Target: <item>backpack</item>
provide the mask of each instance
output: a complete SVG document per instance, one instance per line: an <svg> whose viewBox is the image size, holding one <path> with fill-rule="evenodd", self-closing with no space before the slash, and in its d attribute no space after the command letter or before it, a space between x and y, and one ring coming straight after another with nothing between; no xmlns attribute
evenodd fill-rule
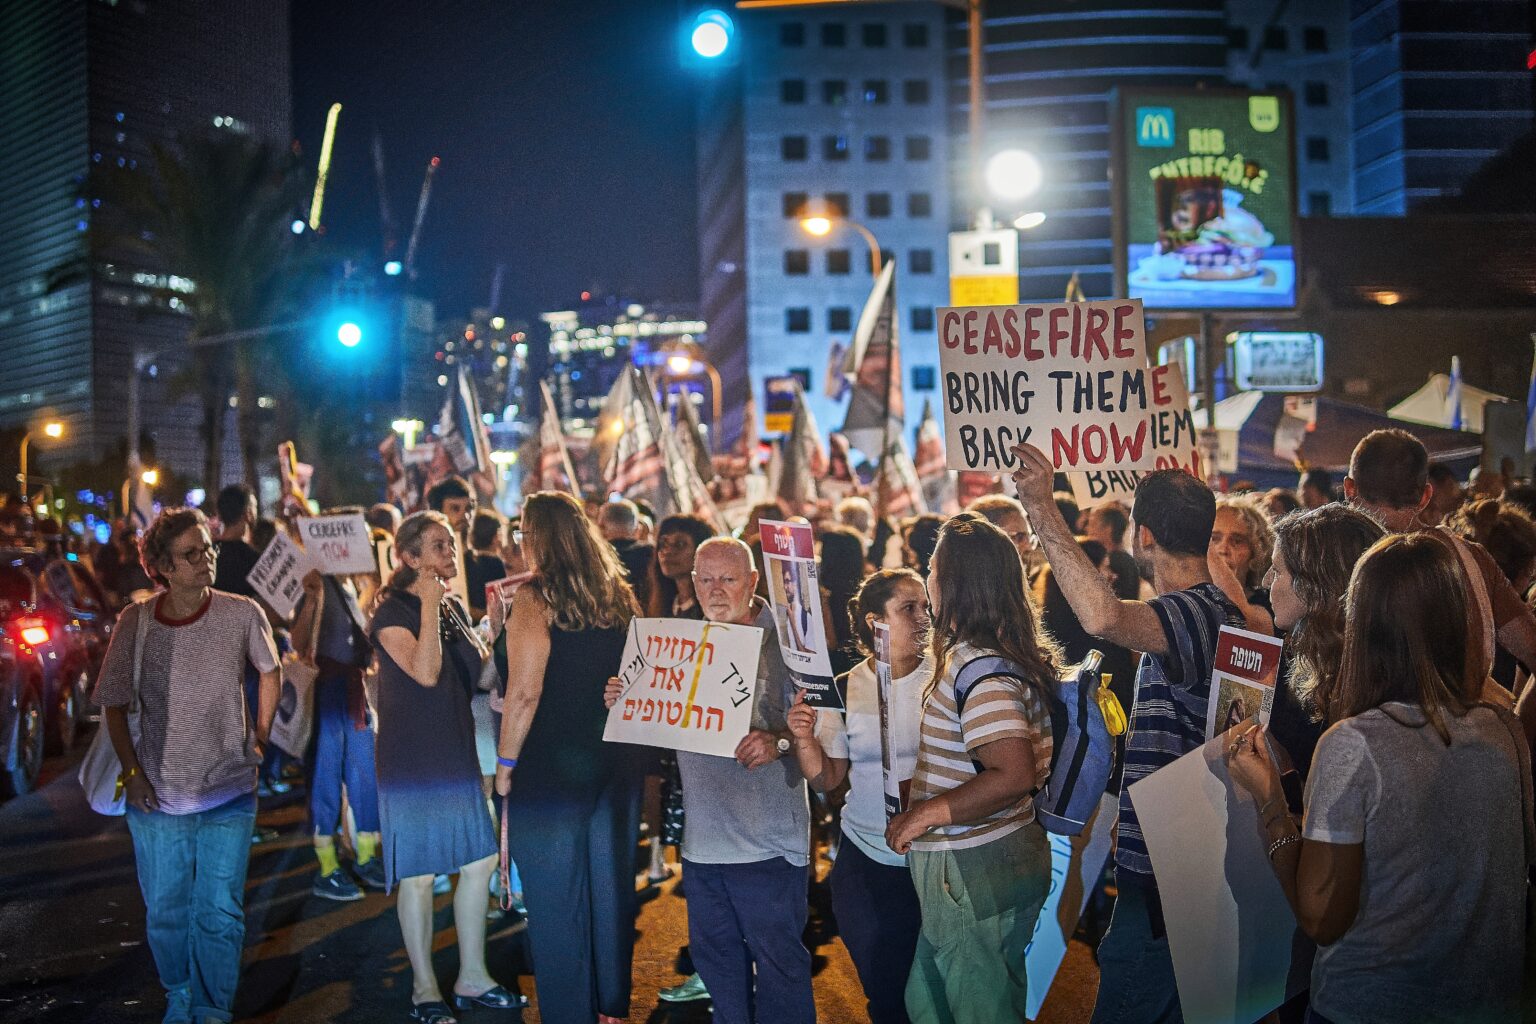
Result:
<svg viewBox="0 0 1536 1024"><path fill-rule="evenodd" d="M1077 836L1098 809L1110 777L1114 761L1115 738L1102 705L1100 664L1102 655L1092 650L1080 665L1067 669L1046 701L1052 727L1053 745L1050 774L1044 786L1032 791L1037 819L1047 831L1064 836ZM985 654L966 663L957 674L955 688L957 714L962 713L966 697L976 684L991 678L1009 677L1026 686L1020 666L1005 657Z"/></svg>

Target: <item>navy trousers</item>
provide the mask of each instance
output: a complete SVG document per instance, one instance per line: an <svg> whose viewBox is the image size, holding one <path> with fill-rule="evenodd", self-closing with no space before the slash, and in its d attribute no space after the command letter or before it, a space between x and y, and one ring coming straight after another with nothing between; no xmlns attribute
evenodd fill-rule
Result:
<svg viewBox="0 0 1536 1024"><path fill-rule="evenodd" d="M829 878L833 914L868 1001L868 1013L872 1024L909 1024L905 1004L905 990L912 968L921 922L921 910L910 870L905 865L898 867L875 862L845 834Z"/></svg>
<svg viewBox="0 0 1536 1024"><path fill-rule="evenodd" d="M713 1001L714 1024L815 1024L815 1009L812 989L811 956L801 940L808 914L808 868L779 859L740 864L705 864L684 860L691 958Z"/></svg>

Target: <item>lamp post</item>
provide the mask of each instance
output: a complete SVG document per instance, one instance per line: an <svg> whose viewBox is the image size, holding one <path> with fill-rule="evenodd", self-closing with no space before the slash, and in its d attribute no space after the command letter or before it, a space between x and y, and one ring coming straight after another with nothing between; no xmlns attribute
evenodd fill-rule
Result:
<svg viewBox="0 0 1536 1024"><path fill-rule="evenodd" d="M29 468L28 463L29 449L32 433L29 429L24 435L20 443L18 480L20 487L20 494L23 504L27 503L28 495L28 484ZM45 436L51 439L58 439L62 437L64 428L62 423L57 421L50 421L43 426L42 431Z"/></svg>
<svg viewBox="0 0 1536 1024"><path fill-rule="evenodd" d="M723 385L720 374L694 342L679 340L667 345L662 351L667 354L666 367L673 378L698 375L696 367L701 368L710 381L712 402L711 447L721 418Z"/></svg>
<svg viewBox="0 0 1536 1024"><path fill-rule="evenodd" d="M831 217L819 215L802 218L800 224L803 230L816 237L827 237L836 225L841 224L858 232L867 243L870 253L872 276L878 278L882 268L881 250L878 241L870 230L861 224L844 217Z"/></svg>

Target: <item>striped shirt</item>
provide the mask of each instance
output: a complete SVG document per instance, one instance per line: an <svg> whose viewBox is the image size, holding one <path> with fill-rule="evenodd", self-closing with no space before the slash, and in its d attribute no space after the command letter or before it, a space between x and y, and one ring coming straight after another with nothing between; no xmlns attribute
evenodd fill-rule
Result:
<svg viewBox="0 0 1536 1024"><path fill-rule="evenodd" d="M1037 693L1017 681L1001 677L988 679L973 685L966 698L963 713L956 709L955 683L960 670L973 659L998 653L961 643L951 650L945 673L924 705L916 769L911 788L911 803L939 796L975 778L978 770L972 759L976 749L1003 737L1020 737L1030 742L1034 753L1036 786L1042 786L1049 775L1052 751L1051 716ZM981 846L1006 836L1035 820L1032 797L1027 796L979 822L939 826L913 841L912 849L922 851L954 850Z"/></svg>
<svg viewBox="0 0 1536 1024"><path fill-rule="evenodd" d="M1161 621L1168 650L1164 655L1143 654L1139 665L1129 733L1126 744L1116 852L1117 867L1151 876L1152 866L1143 834L1129 795L1131 785L1205 743L1204 733L1215 649L1221 625L1246 626L1242 614L1214 583L1203 583L1189 589L1162 595L1148 602Z"/></svg>
<svg viewBox="0 0 1536 1024"><path fill-rule="evenodd" d="M171 620L163 616L164 594L127 608L119 618L97 682L94 700L105 708L131 704L135 659L140 658L140 734L135 753L164 813L180 815L205 811L255 791L260 760L253 747L254 731L245 700L244 677L247 662L263 673L277 668L278 657L266 616L252 599L213 590L207 603L188 620ZM135 651L140 614L152 614L141 655Z"/></svg>

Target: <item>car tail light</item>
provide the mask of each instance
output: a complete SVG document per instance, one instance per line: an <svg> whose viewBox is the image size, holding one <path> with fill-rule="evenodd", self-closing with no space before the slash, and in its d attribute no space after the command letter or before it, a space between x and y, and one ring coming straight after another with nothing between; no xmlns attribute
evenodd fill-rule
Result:
<svg viewBox="0 0 1536 1024"><path fill-rule="evenodd" d="M28 645L35 647L49 642L50 634L47 628L35 620L30 621L24 620L19 623L21 639Z"/></svg>

